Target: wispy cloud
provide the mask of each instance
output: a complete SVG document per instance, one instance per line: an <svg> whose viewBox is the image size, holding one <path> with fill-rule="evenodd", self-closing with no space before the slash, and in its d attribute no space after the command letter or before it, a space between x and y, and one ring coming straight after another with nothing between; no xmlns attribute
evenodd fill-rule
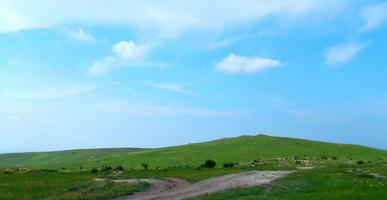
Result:
<svg viewBox="0 0 387 200"><path fill-rule="evenodd" d="M368 30L376 27L387 21L387 2L377 4L368 6L362 11L361 16L364 22L364 26L362 30Z"/></svg>
<svg viewBox="0 0 387 200"><path fill-rule="evenodd" d="M348 62L352 59L363 49L367 46L366 44L354 43L349 43L339 44L330 48L325 52L323 56L325 57L325 63L329 65L340 65L344 64Z"/></svg>
<svg viewBox="0 0 387 200"><path fill-rule="evenodd" d="M211 49L216 49L228 46L234 43L237 39L236 37L231 37L233 38L228 38L221 40L213 41L208 44L208 48Z"/></svg>
<svg viewBox="0 0 387 200"><path fill-rule="evenodd" d="M109 6L106 6L106 1L100 0L84 0L80 2L76 0L57 1L43 0L2 0L0 4L0 32L6 32L15 31L32 28L49 28L74 23L83 23L117 25L136 27L142 30L157 30L164 36L170 37L191 29L216 28L223 27L232 24L254 20L262 20L269 16L277 16L285 18L291 16L301 16L310 13L318 13L318 11L330 11L337 7L338 2L346 2L341 0L286 0L278 1L252 0L229 1L215 0L210 2L202 0L194 1L182 1L174 0L162 3L145 1L117 1L109 2Z"/></svg>
<svg viewBox="0 0 387 200"><path fill-rule="evenodd" d="M98 76L103 75L107 73L112 69L124 66L133 65L141 65L145 63L145 58L148 52L152 47L151 45L137 44L130 40L126 41L121 41L117 43L112 47L113 55L105 57L103 59L95 61L89 69L87 74L94 76Z"/></svg>
<svg viewBox="0 0 387 200"><path fill-rule="evenodd" d="M65 87L52 87L42 88L24 89L20 89L4 90L0 91L0 98L3 99L29 99L27 100L36 99L42 100L45 99L58 99L67 97L74 96L89 92L95 89L95 87L93 86L67 86Z"/></svg>
<svg viewBox="0 0 387 200"><path fill-rule="evenodd" d="M79 27L78 28L77 30L68 30L65 32L67 36L68 36L72 39L81 41L85 41L90 42L95 41L95 37L91 34L85 31L83 28Z"/></svg>
<svg viewBox="0 0 387 200"><path fill-rule="evenodd" d="M277 60L269 58L255 57L238 56L238 55L231 54L218 63L217 64L215 68L218 71L229 73L252 73L263 70L272 68L277 67L281 65L281 62Z"/></svg>
<svg viewBox="0 0 387 200"><path fill-rule="evenodd" d="M164 90L175 92L185 95L193 95L194 93L185 89L183 85L178 83L167 82L159 83L149 82L146 84L152 87Z"/></svg>

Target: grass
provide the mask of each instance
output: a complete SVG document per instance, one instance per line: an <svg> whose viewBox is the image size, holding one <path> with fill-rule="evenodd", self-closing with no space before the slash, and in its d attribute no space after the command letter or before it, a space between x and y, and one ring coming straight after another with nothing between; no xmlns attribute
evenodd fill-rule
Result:
<svg viewBox="0 0 387 200"><path fill-rule="evenodd" d="M333 158L346 161L351 159L355 160L359 159L366 160L387 160L387 151L370 148L362 146L321 142L299 139L275 137L264 135L257 136L245 136L223 139L207 142L170 147L153 149L110 149L63 151L59 152L18 154L10 154L0 155L0 167L23 167L42 168L59 169L63 167L73 170L81 168L85 168L100 167L104 165L121 165L126 168L141 169L141 163L147 162L150 168L162 168L182 166L198 167L205 159L212 159L218 162L218 167L227 162L248 162L254 160L280 158L306 158L316 160L326 160Z"/></svg>
<svg viewBox="0 0 387 200"><path fill-rule="evenodd" d="M31 171L4 173L0 173L0 199L5 200L33 200L37 199L56 200L88 200L109 199L115 197L133 193L144 189L148 187L147 183L130 184L124 183L113 183L112 181L96 182L95 177L89 173L81 172L61 172L51 171L33 170Z"/></svg>
<svg viewBox="0 0 387 200"><path fill-rule="evenodd" d="M98 161L106 158L113 159L117 157L125 157L128 153L137 151L145 149L131 148L111 148L109 149L91 149L73 150L50 152L22 153L0 154L0 168L20 167L47 168L57 169L64 168L79 168L88 163L98 163Z"/></svg>
<svg viewBox="0 0 387 200"><path fill-rule="evenodd" d="M373 165L361 166L345 165L343 166L333 166L317 168L312 170L304 170L298 171L283 178L276 180L269 184L248 188L231 189L221 193L193 198L190 200L226 200L230 199L243 200L266 200L289 199L301 200L306 199L326 200L327 199L386 199L387 195L387 178L378 178L369 173L372 172L387 176L387 168L382 165Z"/></svg>
<svg viewBox="0 0 387 200"><path fill-rule="evenodd" d="M212 195L199 197L195 199L320 199L387 199L386 178L376 178L375 174L387 175L387 151L362 146L330 143L298 139L259 135L222 139L208 142L153 149L129 149L131 148L76 150L52 152L7 154L0 155L0 199L9 200L28 200L32 199L67 200L83 199L88 200L107 199L145 189L149 185L145 183L136 184L116 183L108 180L116 179L137 178L159 178L172 177L181 178L192 181L199 181L212 177L232 173L253 170L295 170L301 166L319 166L312 170L300 170L284 178L276 180L270 184L249 188L235 189ZM207 159L215 160L217 164L215 169L197 168ZM111 165L112 169L122 165L125 170L121 173L111 172L101 172L102 167ZM224 163L237 163L235 167L227 168L222 167ZM142 162L149 164L149 170L143 170ZM100 171L96 174L90 173L90 168L96 168ZM103 182L95 182L96 177L108 179ZM10 172L1 168L11 168Z"/></svg>

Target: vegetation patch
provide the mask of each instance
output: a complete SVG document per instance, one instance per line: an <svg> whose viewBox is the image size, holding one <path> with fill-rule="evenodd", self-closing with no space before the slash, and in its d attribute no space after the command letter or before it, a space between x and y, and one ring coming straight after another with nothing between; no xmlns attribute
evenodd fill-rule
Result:
<svg viewBox="0 0 387 200"><path fill-rule="evenodd" d="M0 173L0 196L2 200L33 200L37 199L58 200L69 200L82 199L87 200L104 199L108 199L119 196L129 194L146 189L149 185L145 183L130 184L126 183L116 183L109 181L99 182L95 181L96 177L87 172L50 172L39 170L31 170L27 172Z"/></svg>

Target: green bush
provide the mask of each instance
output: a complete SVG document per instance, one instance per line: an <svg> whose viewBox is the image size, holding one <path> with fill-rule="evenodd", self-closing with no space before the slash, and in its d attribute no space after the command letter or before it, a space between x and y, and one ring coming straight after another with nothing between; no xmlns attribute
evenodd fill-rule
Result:
<svg viewBox="0 0 387 200"><path fill-rule="evenodd" d="M213 160L206 160L202 166L202 167L209 168L214 168L216 166L216 162Z"/></svg>
<svg viewBox="0 0 387 200"><path fill-rule="evenodd" d="M112 171L114 169L110 166L103 166L101 170L103 172L107 173Z"/></svg>
<svg viewBox="0 0 387 200"><path fill-rule="evenodd" d="M145 162L140 165L145 169L143 170L148 170L149 166L149 164Z"/></svg>
<svg viewBox="0 0 387 200"><path fill-rule="evenodd" d="M118 165L117 167L116 165L115 171L124 171L124 167L120 165Z"/></svg>
<svg viewBox="0 0 387 200"><path fill-rule="evenodd" d="M90 171L90 173L94 174L98 173L98 169L94 168L93 167Z"/></svg>
<svg viewBox="0 0 387 200"><path fill-rule="evenodd" d="M231 162L227 163L223 163L223 167L226 168L232 168L236 166L238 164L236 163Z"/></svg>

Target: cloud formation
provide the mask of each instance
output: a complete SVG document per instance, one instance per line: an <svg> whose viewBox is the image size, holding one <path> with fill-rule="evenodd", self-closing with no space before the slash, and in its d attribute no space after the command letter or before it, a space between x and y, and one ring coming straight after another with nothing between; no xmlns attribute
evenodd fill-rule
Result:
<svg viewBox="0 0 387 200"><path fill-rule="evenodd" d="M376 27L387 21L387 2L383 2L385 3L381 3L369 6L365 8L362 12L361 16L365 24L363 28L363 30L368 30Z"/></svg>
<svg viewBox="0 0 387 200"><path fill-rule="evenodd" d="M290 16L300 16L311 13L319 13L319 11L330 11L338 6L344 0L288 0L276 1L256 0L225 1L221 0L207 1L203 0L191 1L184 1L172 0L163 2L162 4L156 1L132 1L118 0L111 2L107 6L105 0L65 0L61 1L43 0L2 0L0 3L0 32L9 32L34 28L49 28L56 27L67 24L72 24L83 23L105 25L122 25L137 28L140 30L156 30L164 36L173 36L187 30L198 28L219 28L227 25L254 20L262 20L269 16L276 16L286 18Z"/></svg>
<svg viewBox="0 0 387 200"><path fill-rule="evenodd" d="M91 34L86 32L83 28L79 27L78 28L77 30L70 30L66 31L66 35L70 37L72 39L81 41L85 41L90 42L95 41L95 37Z"/></svg>
<svg viewBox="0 0 387 200"><path fill-rule="evenodd" d="M94 62L88 71L88 75L97 76L103 75L107 73L114 68L130 65L141 64L145 61L145 57L148 52L152 47L147 45L141 44L136 44L130 40L128 41L121 41L115 44L112 48L113 55L105 57L100 60Z"/></svg>
<svg viewBox="0 0 387 200"><path fill-rule="evenodd" d="M215 68L218 71L229 73L252 73L263 70L280 66L281 62L277 60L269 58L255 57L238 56L238 55L231 54L218 63Z"/></svg>
<svg viewBox="0 0 387 200"><path fill-rule="evenodd" d="M182 84L177 83L167 82L159 83L149 82L148 85L152 87L164 90L175 92L185 95L193 95L193 93L185 89Z"/></svg>
<svg viewBox="0 0 387 200"><path fill-rule="evenodd" d="M360 51L366 47L366 44L352 43L345 43L343 44L339 44L328 49L324 54L325 59L325 63L329 65L340 65L344 64L348 62L356 56Z"/></svg>

